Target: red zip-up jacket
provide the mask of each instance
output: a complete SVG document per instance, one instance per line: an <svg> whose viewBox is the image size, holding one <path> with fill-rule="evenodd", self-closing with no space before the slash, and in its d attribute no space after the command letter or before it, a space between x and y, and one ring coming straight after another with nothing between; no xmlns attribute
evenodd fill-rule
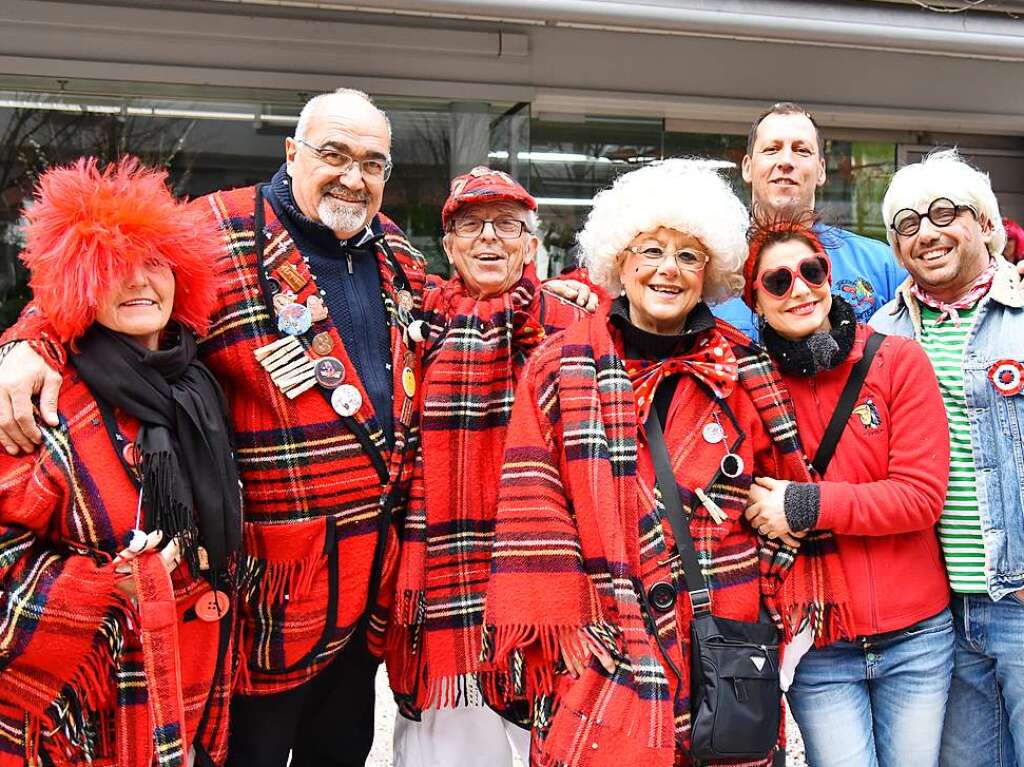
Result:
<svg viewBox="0 0 1024 767"><path fill-rule="evenodd" d="M880 346L820 487L820 509L816 528L834 532L850 593L857 636L900 630L937 613L949 604L948 582L934 526L941 515L949 475L949 442L947 417L933 369L921 346L909 339L889 335ZM808 455L814 455L854 364L861 359L870 328L858 324L855 343L847 359L836 368L810 377L782 374L796 407L799 435Z"/></svg>

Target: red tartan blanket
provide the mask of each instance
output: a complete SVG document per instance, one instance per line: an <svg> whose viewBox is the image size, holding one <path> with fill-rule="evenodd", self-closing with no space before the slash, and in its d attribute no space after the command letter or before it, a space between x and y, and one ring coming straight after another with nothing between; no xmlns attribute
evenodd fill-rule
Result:
<svg viewBox="0 0 1024 767"><path fill-rule="evenodd" d="M38 764L40 754L57 767L86 765L151 765L171 766L185 764L188 747L194 743L220 765L226 759L228 699L235 668L233 651L237 609L215 624L185 617L209 586L202 578L193 580L182 566L169 579L160 562L151 557L137 561L138 608L114 585L121 577L109 564L134 526L138 496L104 427L99 409L88 389L70 369L65 375L58 405L62 425L44 429L44 442L37 453L21 457L0 456L0 765ZM122 434L133 440L138 423L122 417L117 421Z"/></svg>
<svg viewBox="0 0 1024 767"><path fill-rule="evenodd" d="M486 607L487 649L507 677L506 689L532 701L534 728L532 763L543 767L645 765L653 767L683 763L689 735L688 652L689 600L683 597L672 612L652 617L641 606L637 591L661 580L681 582L671 554L674 544L654 489L653 471L635 411L632 386L607 321L607 310L555 337L530 360L518 391L507 438ZM708 485L721 458L697 436L715 404L688 376L681 379L668 419L666 437L684 504L692 502L697 488L705 489L727 516L717 524L701 504L695 504L690 526L708 580L713 613L741 620L756 620L762 599L790 633L803 614L836 615L831 627L839 630L845 606L845 587L839 567L809 567L803 591L780 603L781 585L794 565L794 551L757 535L742 516L747 490L755 472L807 481L808 469L798 441L791 403L767 357L730 326L719 323L716 328L730 344L739 364L739 382L727 400L747 436L739 450L747 469L737 478ZM583 627L618 660L613 675L594 661L577 681L559 672L559 638ZM825 549L796 557L802 570L807 560L835 557ZM727 438L735 437L726 421Z"/></svg>
<svg viewBox="0 0 1024 767"><path fill-rule="evenodd" d="M482 617L504 440L516 384L527 357L549 332L558 331L582 315L583 311L541 293L533 265L527 267L521 280L504 295L480 300L466 294L464 283L457 277L424 293L424 318L432 328L426 345L421 422L421 448L417 455L403 537L396 598L386 657L391 685L408 713L428 707L461 705L471 701L480 666Z"/></svg>

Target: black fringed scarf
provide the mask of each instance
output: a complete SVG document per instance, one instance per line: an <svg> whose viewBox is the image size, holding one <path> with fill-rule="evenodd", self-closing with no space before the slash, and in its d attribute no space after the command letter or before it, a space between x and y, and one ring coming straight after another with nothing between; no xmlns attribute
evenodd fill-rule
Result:
<svg viewBox="0 0 1024 767"><path fill-rule="evenodd" d="M231 436L225 417L224 394L208 369L196 359L196 340L190 330L174 323L168 326L164 348L151 352L126 336L95 323L78 342L79 351L72 353L72 362L94 395L142 422L136 442L141 454L142 494L146 531L163 530L166 541L177 535L192 576L199 576L199 545L207 550L211 575L220 576L241 546L241 504L238 474L231 447Z"/></svg>
<svg viewBox="0 0 1024 767"><path fill-rule="evenodd" d="M829 316L830 330L826 332L817 332L797 341L787 339L778 334L776 330L762 321L760 329L762 343L771 358L782 373L806 377L811 376L822 370L834 369L846 359L852 349L855 338L857 321L852 307L841 297L833 295Z"/></svg>

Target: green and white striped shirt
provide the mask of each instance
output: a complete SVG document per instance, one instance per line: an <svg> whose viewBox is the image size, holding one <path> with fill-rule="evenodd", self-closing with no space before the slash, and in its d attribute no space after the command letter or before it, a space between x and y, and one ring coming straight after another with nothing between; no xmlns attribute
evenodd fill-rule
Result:
<svg viewBox="0 0 1024 767"><path fill-rule="evenodd" d="M949 423L951 458L949 484L941 518L938 524L938 532L952 590L962 593L982 593L986 592L985 555L978 502L975 467L963 381L962 365L966 344L977 314L977 306L959 311L960 323L959 328L948 318L936 326L940 311L921 305L922 329L920 341L936 372Z"/></svg>

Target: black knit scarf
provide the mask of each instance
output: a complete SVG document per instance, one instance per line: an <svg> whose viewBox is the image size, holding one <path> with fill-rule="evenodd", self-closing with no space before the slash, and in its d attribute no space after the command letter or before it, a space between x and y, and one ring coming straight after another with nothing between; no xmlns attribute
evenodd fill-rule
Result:
<svg viewBox="0 0 1024 767"><path fill-rule="evenodd" d="M853 309L843 298L833 295L829 319L831 329L827 332L817 332L795 341L784 338L765 322L760 322L761 341L773 361L782 373L806 377L814 375L822 370L834 369L846 359L852 349L855 338L857 321Z"/></svg>
<svg viewBox="0 0 1024 767"><path fill-rule="evenodd" d="M95 323L78 342L79 350L72 353L72 362L94 395L142 422L136 442L141 454L142 494L146 531L163 530L165 541L177 536L193 577L199 576L199 545L206 549L213 578L224 573L241 546L241 504L238 474L233 455L223 393L208 369L196 359L196 342L192 332L174 322L168 327L162 348L151 352L126 336Z"/></svg>

